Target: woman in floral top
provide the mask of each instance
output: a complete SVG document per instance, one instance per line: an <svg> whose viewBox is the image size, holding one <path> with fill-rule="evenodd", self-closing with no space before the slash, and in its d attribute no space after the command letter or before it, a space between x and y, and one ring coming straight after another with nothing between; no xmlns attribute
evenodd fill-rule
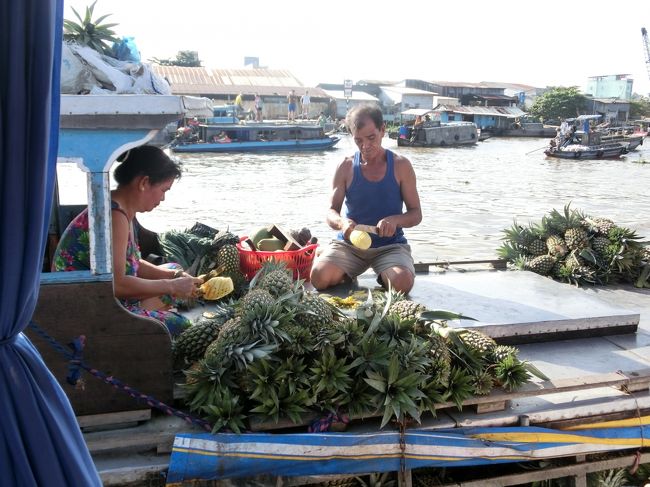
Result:
<svg viewBox="0 0 650 487"><path fill-rule="evenodd" d="M177 335L190 324L188 319L173 311L176 298L188 298L194 295L200 280L183 272L178 264L156 266L142 259L134 234L133 223L136 213L151 211L163 201L166 193L181 174L180 167L156 146L140 146L124 153L118 159L121 163L113 173L118 186L111 194L112 206L112 239L114 271L114 294L126 308L137 314L154 318L164 323L172 335ZM90 270L89 253L89 232L87 208L72 221L63 234L54 255L53 271Z"/></svg>

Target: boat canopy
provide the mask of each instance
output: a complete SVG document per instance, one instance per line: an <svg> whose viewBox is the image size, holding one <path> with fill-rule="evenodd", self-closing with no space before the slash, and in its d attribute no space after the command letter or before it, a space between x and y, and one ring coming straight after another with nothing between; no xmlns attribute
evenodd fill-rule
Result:
<svg viewBox="0 0 650 487"><path fill-rule="evenodd" d="M401 112L401 115L423 116L430 113L432 113L435 111L431 108L429 109L425 109L413 108L414 109L410 109Z"/></svg>
<svg viewBox="0 0 650 487"><path fill-rule="evenodd" d="M594 114L592 115L581 115L577 117L573 118L568 118L567 117L566 122L580 121L589 120L595 120L601 118L601 114Z"/></svg>

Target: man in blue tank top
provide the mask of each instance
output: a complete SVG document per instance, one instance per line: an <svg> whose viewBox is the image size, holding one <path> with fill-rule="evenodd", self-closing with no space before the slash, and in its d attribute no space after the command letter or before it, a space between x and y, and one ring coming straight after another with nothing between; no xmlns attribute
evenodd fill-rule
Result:
<svg viewBox="0 0 650 487"><path fill-rule="evenodd" d="M327 221L331 228L339 231L338 238L329 244L315 262L310 278L315 288L321 290L340 283L347 277L354 278L371 267L378 275L378 281L387 287L389 281L392 288L405 293L409 292L413 286L415 273L411 251L402 229L419 225L422 217L415 173L409 160L382 147L385 126L380 108L376 105L364 104L351 108L346 117L346 123L359 150L353 157L347 157L338 166L335 172ZM349 240L351 233L358 224L376 227L376 234L371 234L372 242L370 248L363 250L352 245Z"/></svg>

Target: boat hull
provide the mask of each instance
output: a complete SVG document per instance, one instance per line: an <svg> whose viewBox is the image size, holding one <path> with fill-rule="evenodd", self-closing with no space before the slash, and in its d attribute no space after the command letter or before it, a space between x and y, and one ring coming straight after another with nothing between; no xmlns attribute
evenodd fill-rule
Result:
<svg viewBox="0 0 650 487"><path fill-rule="evenodd" d="M335 136L319 139L286 140L270 141L253 141L218 143L194 143L172 146L171 151L179 153L212 152L212 153L229 152L255 152L278 151L298 151L321 150L332 148L339 142L340 138Z"/></svg>
<svg viewBox="0 0 650 487"><path fill-rule="evenodd" d="M617 158L628 152L627 147L621 144L612 144L605 146L594 146L579 150L571 150L551 148L546 150L545 154L550 157L565 159L571 159L575 160L586 159L598 159Z"/></svg>

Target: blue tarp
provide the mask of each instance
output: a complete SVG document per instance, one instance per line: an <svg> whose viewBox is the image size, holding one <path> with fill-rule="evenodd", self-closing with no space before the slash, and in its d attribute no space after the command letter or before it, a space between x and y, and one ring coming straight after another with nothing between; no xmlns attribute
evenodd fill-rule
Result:
<svg viewBox="0 0 650 487"><path fill-rule="evenodd" d="M4 487L93 486L101 483L80 431L68 399L34 347L22 332L31 319L37 300L53 190L58 140L59 96L63 0L0 1L0 146L0 299L0 485Z"/></svg>
<svg viewBox="0 0 650 487"><path fill-rule="evenodd" d="M173 448L168 475L168 485L180 485L183 481L251 477L258 475L293 476L348 474L395 471L425 467L456 467L527 461L581 454L636 448L649 445L650 428L647 424L650 418L645 417L562 430L534 427L505 427L463 428L429 431L408 430L401 438L398 432L383 432L359 434L337 433L295 434L177 434Z"/></svg>

